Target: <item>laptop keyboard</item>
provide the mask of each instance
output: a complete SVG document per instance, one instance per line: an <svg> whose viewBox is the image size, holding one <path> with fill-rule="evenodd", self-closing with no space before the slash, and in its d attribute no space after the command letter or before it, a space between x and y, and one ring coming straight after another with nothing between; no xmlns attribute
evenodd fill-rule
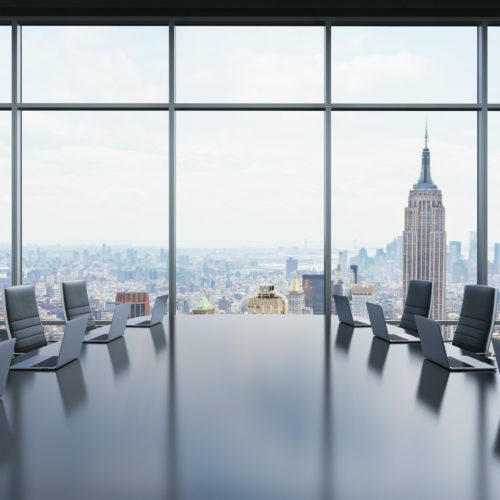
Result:
<svg viewBox="0 0 500 500"><path fill-rule="evenodd" d="M146 326L150 324L150 321L149 320L145 320L145 321L140 322L135 325L136 326Z"/></svg>
<svg viewBox="0 0 500 500"><path fill-rule="evenodd" d="M109 338L109 334L103 334L101 335L88 340L92 341L96 341L107 340Z"/></svg>
<svg viewBox="0 0 500 500"><path fill-rule="evenodd" d="M56 367L58 359L58 356L52 356L43 361L32 366L34 367L47 368Z"/></svg>
<svg viewBox="0 0 500 500"><path fill-rule="evenodd" d="M448 357L448 360L450 367L455 368L462 368L471 367L473 366L469 364L461 361L457 359L452 357Z"/></svg>
<svg viewBox="0 0 500 500"><path fill-rule="evenodd" d="M394 334L389 334L389 336L391 339L392 340L406 341L407 339L398 335Z"/></svg>
<svg viewBox="0 0 500 500"><path fill-rule="evenodd" d="M357 326L369 326L365 323L360 321L354 321L354 325Z"/></svg>

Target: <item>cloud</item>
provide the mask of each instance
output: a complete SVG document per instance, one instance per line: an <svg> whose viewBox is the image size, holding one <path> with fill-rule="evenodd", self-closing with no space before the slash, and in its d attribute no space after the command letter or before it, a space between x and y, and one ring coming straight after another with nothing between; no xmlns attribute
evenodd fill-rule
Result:
<svg viewBox="0 0 500 500"><path fill-rule="evenodd" d="M407 51L399 51L395 53L383 54L372 54L354 57L348 60L334 60L332 72L334 98L338 98L343 101L348 100L351 96L354 101L360 98L362 102L369 102L374 95L378 99L387 95L387 101L392 102L406 96L406 100L409 101L414 91L414 86L418 86L419 81L425 81L432 69L433 65L432 61L423 55Z"/></svg>

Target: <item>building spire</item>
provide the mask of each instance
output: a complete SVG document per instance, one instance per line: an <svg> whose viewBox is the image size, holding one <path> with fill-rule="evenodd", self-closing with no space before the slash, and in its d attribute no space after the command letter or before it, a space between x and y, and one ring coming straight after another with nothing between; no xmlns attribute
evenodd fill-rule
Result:
<svg viewBox="0 0 500 500"><path fill-rule="evenodd" d="M300 292L302 291L299 283L298 274L299 273L295 272L293 278L291 286L289 291L292 292Z"/></svg>
<svg viewBox="0 0 500 500"><path fill-rule="evenodd" d="M436 189L437 187L433 182L431 177L430 166L430 152L428 146L428 128L426 120L425 131L425 141L424 148L422 152L422 163L420 177L417 184L414 184L413 189Z"/></svg>

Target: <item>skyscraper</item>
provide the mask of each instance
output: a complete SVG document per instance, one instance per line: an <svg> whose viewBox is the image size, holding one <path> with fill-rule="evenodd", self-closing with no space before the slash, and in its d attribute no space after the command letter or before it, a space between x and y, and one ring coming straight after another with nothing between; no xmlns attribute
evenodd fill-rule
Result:
<svg viewBox="0 0 500 500"><path fill-rule="evenodd" d="M494 246L494 265L496 269L497 273L498 272L500 271L500 243L495 243Z"/></svg>
<svg viewBox="0 0 500 500"><path fill-rule="evenodd" d="M426 126L425 139L425 144L422 154L422 162L420 178L409 192L408 206L405 210L405 226L403 236L403 293L405 301L409 280L414 279L423 279L432 281L434 285L434 295L432 315L435 319L445 319L445 300L446 278L445 270L446 252L445 211L442 201L442 192L432 181L430 169L430 152L428 146L428 135Z"/></svg>
<svg viewBox="0 0 500 500"><path fill-rule="evenodd" d="M303 274L303 288L305 296L305 306L312 308L314 314L324 314L324 274Z"/></svg>
<svg viewBox="0 0 500 500"><path fill-rule="evenodd" d="M297 272L295 272L293 278L291 286L288 295L288 314L303 314L304 310L305 303L304 298L304 293L300 286Z"/></svg>

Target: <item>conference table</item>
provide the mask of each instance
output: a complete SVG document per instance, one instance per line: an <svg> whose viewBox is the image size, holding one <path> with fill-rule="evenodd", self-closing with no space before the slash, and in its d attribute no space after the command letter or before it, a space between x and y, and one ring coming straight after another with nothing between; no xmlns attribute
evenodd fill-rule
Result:
<svg viewBox="0 0 500 500"><path fill-rule="evenodd" d="M148 329L128 328L124 337L106 345L84 345L80 359L54 373L10 372L5 398L0 404L0 499L51 500L260 499L382 499L386 500L417 499L491 500L500 498L500 390L498 373L451 373L424 359L419 344L391 345L373 337L371 328L355 329L340 325L334 316L193 315L166 319L164 324Z"/></svg>

